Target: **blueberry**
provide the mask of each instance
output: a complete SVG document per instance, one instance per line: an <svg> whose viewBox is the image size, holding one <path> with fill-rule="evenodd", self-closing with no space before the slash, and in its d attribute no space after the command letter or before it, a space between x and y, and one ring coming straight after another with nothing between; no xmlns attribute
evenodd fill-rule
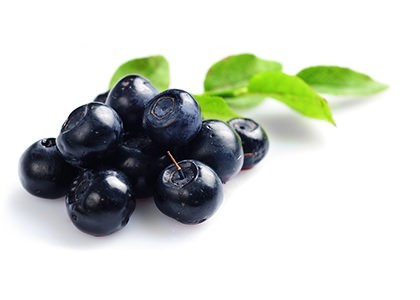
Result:
<svg viewBox="0 0 420 300"><path fill-rule="evenodd" d="M142 133L138 135L129 137L120 145L115 153L109 158L108 166L121 170L129 179L133 187L133 190L136 198L142 198L151 196L153 192L153 188L159 174L166 166L170 164L170 160L165 151L152 142L150 138Z"/></svg>
<svg viewBox="0 0 420 300"><path fill-rule="evenodd" d="M122 136L123 128L121 120L115 111L106 105L98 102L91 102L76 109L71 113L63 125L60 133L57 139L57 146L66 161L73 165L84 167L96 165L97 161L108 155L114 151L118 145Z"/></svg>
<svg viewBox="0 0 420 300"><path fill-rule="evenodd" d="M30 193L39 197L52 199L64 196L67 192L73 180L77 174L78 170L66 163L56 147L56 142L55 138L46 138L38 141L30 146L21 156L19 166L19 174L20 180L24 188Z"/></svg>
<svg viewBox="0 0 420 300"><path fill-rule="evenodd" d="M80 230L86 233L96 236L104 236L115 232L121 229L127 224L132 213L135 207L135 201L129 181L122 172L113 170L100 170L98 171L86 170L74 181L69 193L66 196L66 203L67 211L74 225Z"/></svg>
<svg viewBox="0 0 420 300"><path fill-rule="evenodd" d="M179 162L180 172L174 164L169 165L161 174L158 180L155 191L154 198L156 204L159 210L166 215L186 224L197 224L206 220L211 217L220 205L223 199L223 193L222 184L219 178L212 169L199 161L191 160L186 160Z"/></svg>
<svg viewBox="0 0 420 300"><path fill-rule="evenodd" d="M229 123L235 130L239 135L241 139L244 153L244 161L242 169L249 169L256 165L264 158L267 153L269 148L269 144L267 135L263 128L256 122L251 119L245 118L236 118L229 121Z"/></svg>
<svg viewBox="0 0 420 300"><path fill-rule="evenodd" d="M152 85L148 79L139 75L129 75L122 78L111 90L105 103L117 111L123 121L124 127L127 131L136 131L141 129L144 110L145 106L154 96L158 94L158 90Z"/></svg>
<svg viewBox="0 0 420 300"><path fill-rule="evenodd" d="M202 121L200 108L195 99L188 93L182 90L175 89L171 89L163 92L154 97L146 106L145 112L143 118L143 126L146 132L154 141L163 145L166 147L171 148L187 144L200 130Z"/></svg>
<svg viewBox="0 0 420 300"><path fill-rule="evenodd" d="M215 171L224 183L237 174L242 168L244 157L240 139L236 133L229 125L222 121L216 120L204 120L200 131L197 135L184 149L181 157L186 158L191 158L205 163Z"/></svg>
<svg viewBox="0 0 420 300"><path fill-rule="evenodd" d="M109 91L107 91L103 93L98 95L97 96L93 101L96 102L105 103L109 93Z"/></svg>

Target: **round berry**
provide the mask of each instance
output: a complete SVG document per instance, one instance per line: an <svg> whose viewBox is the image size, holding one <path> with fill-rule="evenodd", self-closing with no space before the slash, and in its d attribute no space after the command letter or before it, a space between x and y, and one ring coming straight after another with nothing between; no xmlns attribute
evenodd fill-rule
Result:
<svg viewBox="0 0 420 300"><path fill-rule="evenodd" d="M190 160L179 161L180 170L173 164L164 169L159 178L156 187L154 196L155 202L159 210L166 215L173 218L182 223L189 224L196 224L201 223L213 215L222 202L223 198L223 193L222 184L219 178L211 168L198 161Z"/></svg>
<svg viewBox="0 0 420 300"><path fill-rule="evenodd" d="M225 183L240 172L243 164L244 157L240 139L234 130L225 122L217 120L205 120L200 131L197 135L183 150L182 157L195 159L204 163L213 169L218 175L224 183Z"/></svg>
<svg viewBox="0 0 420 300"><path fill-rule="evenodd" d="M122 78L112 89L109 94L105 103L113 108L120 116L123 122L125 130L132 131L140 130L142 126L142 120L145 106L154 96L158 94L158 90L152 85L148 79L139 75L129 75Z"/></svg>
<svg viewBox="0 0 420 300"><path fill-rule="evenodd" d="M19 174L20 180L24 188L30 193L39 197L52 199L64 196L67 192L72 182L77 174L78 170L67 163L65 161L57 149L55 138L46 138L38 141L30 146L21 156L19 166Z"/></svg>
<svg viewBox="0 0 420 300"><path fill-rule="evenodd" d="M200 108L195 99L188 93L182 90L175 89L171 89L163 92L154 97L151 101L147 103L143 119L143 126L146 132L154 141L163 145L169 148L180 146L188 143L199 131L201 127L202 120Z"/></svg>
<svg viewBox="0 0 420 300"><path fill-rule="evenodd" d="M86 170L74 181L69 193L66 196L66 203L67 211L74 225L80 230L86 233L96 236L101 236L108 235L117 231L124 227L128 222L131 215L135 207L135 200L128 180L122 172L113 170L102 170L98 171Z"/></svg>
<svg viewBox="0 0 420 300"><path fill-rule="evenodd" d="M83 167L94 166L100 160L115 150L119 143L122 136L123 128L121 120L115 111L106 105L98 102L91 102L76 109L71 113L63 125L60 133L57 139L57 146L66 161L73 165Z"/></svg>
<svg viewBox="0 0 420 300"><path fill-rule="evenodd" d="M241 139L244 153L244 161L242 169L249 169L256 165L264 158L268 151L269 147L269 143L267 135L263 128L256 122L251 119L245 118L236 118L229 121L229 123L239 135Z"/></svg>

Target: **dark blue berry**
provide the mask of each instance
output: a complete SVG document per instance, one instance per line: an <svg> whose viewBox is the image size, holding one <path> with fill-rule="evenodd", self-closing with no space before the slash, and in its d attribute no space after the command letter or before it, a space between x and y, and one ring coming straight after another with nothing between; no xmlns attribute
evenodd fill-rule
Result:
<svg viewBox="0 0 420 300"><path fill-rule="evenodd" d="M106 104L112 107L120 116L123 122L126 131L137 131L141 129L142 125L142 120L145 106L154 96L158 94L158 90L152 85L148 79L139 75L129 75L122 78L111 90L106 101Z"/></svg>
<svg viewBox="0 0 420 300"><path fill-rule="evenodd" d="M57 139L57 146L66 161L75 166L87 167L96 165L98 161L110 154L117 148L123 133L123 128L121 120L115 111L108 106L98 102L91 102L78 108L71 113L63 125L60 133Z"/></svg>
<svg viewBox="0 0 420 300"><path fill-rule="evenodd" d="M236 133L229 125L222 121L216 120L204 120L200 131L197 135L184 149L182 153L182 158L191 158L203 162L214 170L224 183L240 172L241 168L242 168L244 157L240 139Z"/></svg>
<svg viewBox="0 0 420 300"><path fill-rule="evenodd" d="M143 118L143 126L146 132L154 141L163 145L168 148L172 148L186 144L199 132L202 123L201 112L198 104L194 98L188 93L182 90L175 89L171 89L163 92L154 97L146 106L145 112Z"/></svg>
<svg viewBox="0 0 420 300"><path fill-rule="evenodd" d="M151 196L158 176L165 167L170 164L170 160L165 151L151 141L149 137L140 133L139 135L130 137L124 140L115 153L108 160L107 165L120 170L128 177L133 187L133 191L136 198L142 198Z"/></svg>
<svg viewBox="0 0 420 300"><path fill-rule="evenodd" d="M175 165L170 165L161 173L156 186L154 197L155 202L159 210L166 215L186 224L197 224L203 222L213 215L222 202L223 198L223 190L221 181L214 171L209 167L200 162L192 160L185 160L178 163L182 170L178 171Z"/></svg>
<svg viewBox="0 0 420 300"><path fill-rule="evenodd" d="M109 93L109 91L107 91L103 93L98 95L97 96L93 101L96 102L105 103Z"/></svg>
<svg viewBox="0 0 420 300"><path fill-rule="evenodd" d="M96 236L102 236L110 234L121 229L127 224L132 213L135 207L135 201L130 184L124 174L119 171L111 170L102 170L98 171L86 170L74 181L69 193L66 196L66 203L67 211L74 225L80 230L86 233Z"/></svg>
<svg viewBox="0 0 420 300"><path fill-rule="evenodd" d="M39 197L52 199L64 196L67 192L72 182L77 174L78 170L67 163L65 161L57 149L55 138L49 138L40 140L30 146L21 156L19 166L19 174L20 180L24 188L30 193Z"/></svg>
<svg viewBox="0 0 420 300"><path fill-rule="evenodd" d="M239 135L241 139L244 153L244 161L242 169L249 169L256 165L264 158L267 153L269 148L269 144L267 135L263 128L256 122L251 119L245 118L236 118L229 121L229 123L235 130Z"/></svg>

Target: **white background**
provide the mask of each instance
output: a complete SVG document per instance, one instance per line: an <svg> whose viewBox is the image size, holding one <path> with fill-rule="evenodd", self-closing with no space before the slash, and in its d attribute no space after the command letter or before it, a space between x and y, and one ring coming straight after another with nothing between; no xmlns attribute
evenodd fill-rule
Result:
<svg viewBox="0 0 420 300"><path fill-rule="evenodd" d="M419 16L414 1L325 1L179 1L71 1L3 1L0 5L1 164L0 215L0 299L253 299L420 299L420 182L419 113ZM128 225L121 231L109 237L95 238L77 231L67 217L63 199L51 201L29 196L20 185L17 174L18 156L37 139L56 135L70 111L104 91L115 68L126 60L163 53L171 63L172 86L196 93L201 91L205 72L211 64L227 55L250 51L264 58L281 61L285 71L292 74L307 66L319 64L333 64L351 67L392 86L385 93L369 98L328 98L337 124L336 128L323 121L309 120L278 103L269 101L254 111L244 113L260 122L270 135L271 147L268 157L254 170L243 173L226 185L224 204L213 218L200 226L186 226L175 222L159 213L152 202L140 202Z"/></svg>

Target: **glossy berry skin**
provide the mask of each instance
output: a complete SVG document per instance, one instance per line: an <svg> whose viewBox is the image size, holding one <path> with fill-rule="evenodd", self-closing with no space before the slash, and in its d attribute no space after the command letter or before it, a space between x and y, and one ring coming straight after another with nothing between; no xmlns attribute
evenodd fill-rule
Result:
<svg viewBox="0 0 420 300"><path fill-rule="evenodd" d="M182 171L178 171L173 163L161 173L157 183L154 196L155 202L159 210L166 215L184 224L197 224L203 222L213 215L223 201L223 189L221 181L215 172L209 167L199 161L189 160L179 162Z"/></svg>
<svg viewBox="0 0 420 300"><path fill-rule="evenodd" d="M107 165L120 170L128 177L132 185L134 194L136 198L143 198L151 196L153 193L153 189L159 174L165 167L171 163L166 151L157 146L148 136L141 134L126 138L113 155L108 160Z"/></svg>
<svg viewBox="0 0 420 300"><path fill-rule="evenodd" d="M205 120L202 124L202 128L198 134L184 149L182 157L195 159L204 163L213 169L221 179L224 184L240 172L243 164L244 157L240 139L234 130L225 122L217 120Z"/></svg>
<svg viewBox="0 0 420 300"><path fill-rule="evenodd" d="M103 93L98 95L97 96L93 101L96 102L105 103L107 98L109 94L109 91L107 91Z"/></svg>
<svg viewBox="0 0 420 300"><path fill-rule="evenodd" d="M267 135L263 128L256 122L251 119L245 118L236 118L229 121L229 123L239 135L241 139L244 153L244 161L242 169L249 169L253 167L257 164L264 158L268 151L269 147L269 143Z"/></svg>
<svg viewBox="0 0 420 300"><path fill-rule="evenodd" d="M145 112L143 118L143 126L146 132L154 141L163 145L168 148L171 148L187 144L200 130L202 122L201 112L198 104L194 98L188 93L182 90L175 89L171 89L163 92L154 97L146 106Z"/></svg>
<svg viewBox="0 0 420 300"><path fill-rule="evenodd" d="M106 105L98 102L91 102L78 108L71 113L63 125L60 133L57 139L57 147L67 162L75 166L83 167L94 166L97 162L111 153L116 149L121 139L123 132L123 126L121 120L115 111Z"/></svg>
<svg viewBox="0 0 420 300"><path fill-rule="evenodd" d="M123 122L126 131L137 131L141 129L144 110L146 105L154 96L158 94L158 90L152 85L148 79L139 75L129 75L122 78L110 91L105 103L113 108L120 116Z"/></svg>
<svg viewBox="0 0 420 300"><path fill-rule="evenodd" d="M66 203L67 211L74 225L80 230L86 233L96 236L102 236L111 234L121 229L127 224L132 213L135 207L135 201L130 184L124 174L119 171L111 170L98 170L100 171L85 170L73 183L69 193L66 196Z"/></svg>
<svg viewBox="0 0 420 300"><path fill-rule="evenodd" d="M24 188L31 194L39 197L51 199L58 198L64 196L67 192L78 171L77 169L66 163L56 147L56 143L55 138L49 138L40 140L30 146L21 156L19 164L19 178Z"/></svg>

